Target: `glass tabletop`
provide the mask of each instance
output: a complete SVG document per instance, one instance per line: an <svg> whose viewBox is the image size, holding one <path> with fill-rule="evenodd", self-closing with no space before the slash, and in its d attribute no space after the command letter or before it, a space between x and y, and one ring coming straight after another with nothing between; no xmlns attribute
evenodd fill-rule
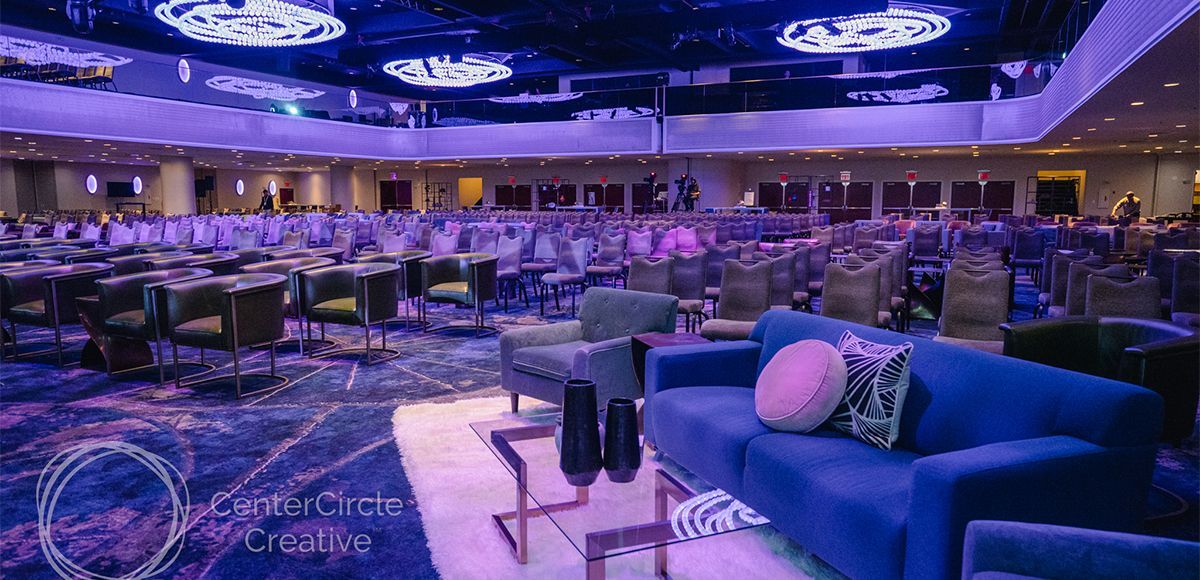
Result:
<svg viewBox="0 0 1200 580"><path fill-rule="evenodd" d="M532 502L526 512L528 517L547 517L586 560L593 561L695 539L758 527L770 522L751 509L665 457L658 458L643 445L641 466L634 481L627 483L611 483L602 470L592 486L578 489L570 485L559 468L559 456L555 441L557 414L549 413L472 423L471 427ZM525 539L518 507L512 512L492 515L495 522L513 545L519 561L524 561Z"/></svg>

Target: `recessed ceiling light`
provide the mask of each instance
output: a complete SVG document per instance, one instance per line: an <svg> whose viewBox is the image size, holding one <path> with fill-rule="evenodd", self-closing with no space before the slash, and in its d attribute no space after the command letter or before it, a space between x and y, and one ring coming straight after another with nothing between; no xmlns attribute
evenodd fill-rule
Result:
<svg viewBox="0 0 1200 580"><path fill-rule="evenodd" d="M940 149L934 149L931 151L935 153L940 152Z"/></svg>
<svg viewBox="0 0 1200 580"><path fill-rule="evenodd" d="M1021 150L1022 148L1018 146L1019 147L1013 147L1013 150Z"/></svg>
<svg viewBox="0 0 1200 580"><path fill-rule="evenodd" d="M23 138L19 136L16 136L12 138L15 139L13 140L19 141L23 140Z"/></svg>
<svg viewBox="0 0 1200 580"><path fill-rule="evenodd" d="M1114 117L1109 117L1102 119L1106 122L1109 122L1114 121L1117 119Z"/></svg>
<svg viewBox="0 0 1200 580"><path fill-rule="evenodd" d="M977 145L973 145L972 144L971 149L977 149L980 147Z"/></svg>
<svg viewBox="0 0 1200 580"><path fill-rule="evenodd" d="M1121 148L1126 148L1127 146L1126 144L1122 144L1117 147Z"/></svg>
<svg viewBox="0 0 1200 580"><path fill-rule="evenodd" d="M1148 137L1151 138L1155 138L1159 136L1158 134L1148 134Z"/></svg>
<svg viewBox="0 0 1200 580"><path fill-rule="evenodd" d="M1176 87L1180 85L1181 84L1177 82L1174 82L1170 83L1166 83L1162 86L1167 88Z"/></svg>
<svg viewBox="0 0 1200 580"><path fill-rule="evenodd" d="M1097 130L1096 128L1088 128L1087 131L1089 132L1093 132Z"/></svg>
<svg viewBox="0 0 1200 580"><path fill-rule="evenodd" d="M1188 126L1185 124L1179 124L1174 127L1178 128L1185 128Z"/></svg>
<svg viewBox="0 0 1200 580"><path fill-rule="evenodd" d="M1143 153L1151 153L1151 150L1143 150Z"/></svg>
<svg viewBox="0 0 1200 580"><path fill-rule="evenodd" d="M709 158L713 157L713 155L711 154L706 154L706 157Z"/></svg>
<svg viewBox="0 0 1200 580"><path fill-rule="evenodd" d="M1135 101L1130 103L1130 106L1141 106L1145 104L1144 102L1140 101Z"/></svg>
<svg viewBox="0 0 1200 580"><path fill-rule="evenodd" d="M1157 146L1153 149L1160 150L1164 148L1161 146Z"/></svg>

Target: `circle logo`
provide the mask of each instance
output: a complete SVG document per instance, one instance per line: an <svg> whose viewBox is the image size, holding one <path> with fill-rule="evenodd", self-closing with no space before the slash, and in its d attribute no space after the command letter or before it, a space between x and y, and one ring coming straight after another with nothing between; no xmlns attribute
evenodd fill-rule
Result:
<svg viewBox="0 0 1200 580"><path fill-rule="evenodd" d="M235 190L237 195L241 197L244 193L245 189L244 181L242 179L238 179L235 183Z"/></svg>
<svg viewBox="0 0 1200 580"><path fill-rule="evenodd" d="M268 185L269 195L275 196L278 190L276 182L273 180L271 180Z"/></svg>
<svg viewBox="0 0 1200 580"><path fill-rule="evenodd" d="M95 175L89 174L85 181L86 188L89 194L95 194L98 189L98 181Z"/></svg>
<svg viewBox="0 0 1200 580"><path fill-rule="evenodd" d="M179 80L186 85L190 81L191 73L189 62L186 59L180 58L177 63L177 72Z"/></svg>
<svg viewBox="0 0 1200 580"><path fill-rule="evenodd" d="M58 500L72 478L93 462L113 456L121 455L132 459L144 466L164 484L171 501L171 522L164 545L148 560L121 577L125 579L138 580L149 578L161 573L171 566L182 549L190 507L190 499L184 478L175 466L160 456L134 445L119 441L105 441L74 446L55 455L41 472L36 486L36 498L38 513L38 536L41 549L53 570L64 578L73 579L82 578L99 580L108 577L90 571L75 563L56 546L53 533L54 515Z"/></svg>
<svg viewBox="0 0 1200 580"><path fill-rule="evenodd" d="M132 181L132 189L135 195L140 195L143 190L143 184L142 180L139 176L135 176Z"/></svg>

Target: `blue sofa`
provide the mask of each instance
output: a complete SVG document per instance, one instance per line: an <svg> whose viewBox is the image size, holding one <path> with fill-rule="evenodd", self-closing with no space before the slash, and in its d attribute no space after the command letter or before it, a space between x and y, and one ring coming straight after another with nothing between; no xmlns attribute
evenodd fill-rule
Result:
<svg viewBox="0 0 1200 580"><path fill-rule="evenodd" d="M962 580L989 580L1039 578L1053 578L1061 580L1082 580L1167 579L1196 578L1200 564L1200 544L1173 539L1041 524L998 521L976 521L967 526Z"/></svg>
<svg viewBox="0 0 1200 580"><path fill-rule="evenodd" d="M775 527L852 578L957 578L960 572L965 528L970 521L980 519L1015 520L1114 530L1135 530L1143 516L1154 464L1156 439L1162 424L1162 400L1157 394L1137 386L798 312L772 311L762 315L749 340L654 349L647 355L646 435L665 455L769 517ZM892 451L881 450L830 430L799 434L772 431L755 415L753 387L759 372L781 347L807 338L835 343L846 329L865 339L886 344L913 343L910 386L902 414L900 436Z"/></svg>

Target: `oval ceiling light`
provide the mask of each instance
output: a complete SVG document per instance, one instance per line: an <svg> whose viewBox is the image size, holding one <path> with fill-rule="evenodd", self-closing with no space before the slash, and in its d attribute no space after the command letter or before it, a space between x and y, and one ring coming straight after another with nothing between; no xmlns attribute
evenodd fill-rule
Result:
<svg viewBox="0 0 1200 580"><path fill-rule="evenodd" d="M139 176L135 176L132 181L132 190L135 195L140 195L143 190L143 184L142 180Z"/></svg>
<svg viewBox="0 0 1200 580"><path fill-rule="evenodd" d="M851 53L910 46L931 41L945 34L952 27L949 20L928 10L907 7L903 8L890 7L887 11L792 22L786 25L777 38L780 44L806 53Z"/></svg>
<svg viewBox="0 0 1200 580"><path fill-rule="evenodd" d="M268 186L268 191L271 196L277 195L278 188L275 180L270 180Z"/></svg>
<svg viewBox="0 0 1200 580"><path fill-rule="evenodd" d="M346 32L345 24L331 14L327 7L317 2L302 0L246 0L238 7L221 0L169 0L155 7L155 17L174 27L186 36L202 41L242 46L265 47L279 47L315 44L338 38Z"/></svg>
<svg viewBox="0 0 1200 580"><path fill-rule="evenodd" d="M499 60L484 54L465 54L459 62L452 62L449 56L436 56L419 59L405 59L388 62L383 67L384 72L394 76L407 83L418 86L449 88L463 88L497 81L510 77L514 71Z"/></svg>
<svg viewBox="0 0 1200 580"><path fill-rule="evenodd" d="M177 63L177 74L180 81L185 84L190 82L191 73L190 64L186 59L180 58Z"/></svg>
<svg viewBox="0 0 1200 580"><path fill-rule="evenodd" d="M357 93L355 89L350 89L348 93L348 103L351 109L356 108L358 103L358 97Z"/></svg>
<svg viewBox="0 0 1200 580"><path fill-rule="evenodd" d="M89 174L85 180L85 185L88 193L93 195L97 192L98 188L98 180L94 174Z"/></svg>
<svg viewBox="0 0 1200 580"><path fill-rule="evenodd" d="M243 179L237 179L235 183L235 191L238 196L244 195L245 191L245 185Z"/></svg>

